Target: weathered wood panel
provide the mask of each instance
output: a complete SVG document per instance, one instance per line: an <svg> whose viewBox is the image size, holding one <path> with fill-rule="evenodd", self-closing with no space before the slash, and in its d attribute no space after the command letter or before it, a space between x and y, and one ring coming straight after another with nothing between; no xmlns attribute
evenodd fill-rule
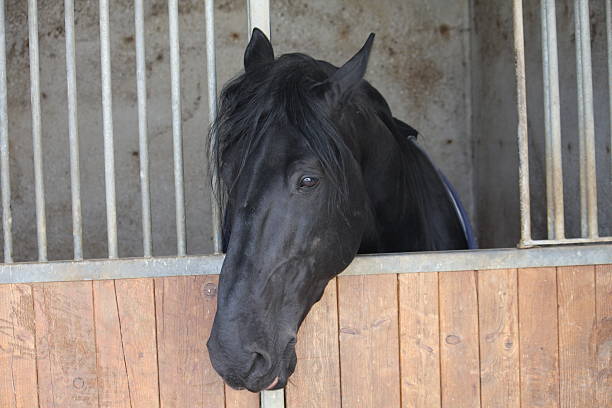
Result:
<svg viewBox="0 0 612 408"><path fill-rule="evenodd" d="M516 268L505 270L478 271L478 297L480 349L481 405L485 407L503 407L507 408L520 407L519 380L520 382L519 367L518 308L517 275Z"/></svg>
<svg viewBox="0 0 612 408"><path fill-rule="evenodd" d="M441 402L440 389L440 355L438 277L438 273L419 273L399 275L400 335L401 376L401 394L402 406L408 408L431 408L440 407Z"/></svg>
<svg viewBox="0 0 612 408"><path fill-rule="evenodd" d="M339 327L342 399L342 406L348 408L359 407L363 408L396 407L400 405L398 324L397 279L395 275L371 275L367 276L347 276L338 278Z"/></svg>
<svg viewBox="0 0 612 408"><path fill-rule="evenodd" d="M130 408L130 396L127 378L127 368L125 362L120 322L118 312L114 281L99 281L93 283L93 297L94 313L96 332L97 373L99 389L99 407L104 408Z"/></svg>
<svg viewBox="0 0 612 408"><path fill-rule="evenodd" d="M340 384L340 370L338 337L337 286L335 278L329 283L321 300L315 304L300 329L296 350L298 358L298 363L295 372L286 388L285 396L288 407L312 408L325 407L341 407Z"/></svg>
<svg viewBox="0 0 612 408"><path fill-rule="evenodd" d="M597 365L595 369L596 373L596 395L597 405L601 407L608 407L612 406L612 265L598 265L595 272L596 288L596 317L597 321L596 342L596 351Z"/></svg>
<svg viewBox="0 0 612 408"><path fill-rule="evenodd" d="M226 385L225 386L225 408L259 408L260 404L260 398L258 394L242 390L243 391L237 391Z"/></svg>
<svg viewBox="0 0 612 408"><path fill-rule="evenodd" d="M557 267L558 291L559 341L560 400L560 407L592 407L597 405L595 401L596 383L593 369L596 365L596 340L595 334L596 315L594 266L580 266L576 267Z"/></svg>
<svg viewBox="0 0 612 408"><path fill-rule="evenodd" d="M519 270L519 335L520 341L521 407L559 407L559 400L558 326L557 311L557 285L555 268L530 268Z"/></svg>
<svg viewBox="0 0 612 408"><path fill-rule="evenodd" d="M213 369L209 360L206 346L216 307L217 282L218 276L196 276L194 277L175 277L155 279L155 287L160 391L161 407L193 407L216 408L224 406L224 386L222 381Z"/></svg>
<svg viewBox="0 0 612 408"><path fill-rule="evenodd" d="M39 401L41 407L65 408L90 407L98 406L98 379L96 365L96 349L94 323L92 282L68 282L66 283L47 283L34 286L34 301L35 307L37 362Z"/></svg>
<svg viewBox="0 0 612 408"><path fill-rule="evenodd" d="M480 372L479 363L478 308L476 288L476 272L472 271L439 273L440 325L441 394L443 407L480 407Z"/></svg>
<svg viewBox="0 0 612 408"><path fill-rule="evenodd" d="M0 285L0 407L7 408L29 408L38 406L37 378L36 373L35 322L32 291L30 285Z"/></svg>
<svg viewBox="0 0 612 408"><path fill-rule="evenodd" d="M115 280L115 287L119 319L123 344L123 356L125 360L131 408L159 408L159 393L155 309L153 279L135 279L133 280Z"/></svg>
<svg viewBox="0 0 612 408"><path fill-rule="evenodd" d="M497 270L395 275L344 276L330 283L321 302L314 307L298 335L298 368L286 390L287 407L515 407L612 406L612 265L576 267ZM0 407L86 407L175 408L205 407L258 408L258 395L226 388L208 361L206 344L215 309L217 277L199 276L93 282L76 282L23 285L0 285Z"/></svg>

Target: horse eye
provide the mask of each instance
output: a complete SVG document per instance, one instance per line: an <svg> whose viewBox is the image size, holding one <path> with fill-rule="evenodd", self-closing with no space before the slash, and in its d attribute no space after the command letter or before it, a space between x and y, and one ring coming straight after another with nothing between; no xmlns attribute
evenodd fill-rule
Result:
<svg viewBox="0 0 612 408"><path fill-rule="evenodd" d="M319 180L318 178L309 176L306 176L301 178L299 185L300 188L310 188L315 186L318 184Z"/></svg>

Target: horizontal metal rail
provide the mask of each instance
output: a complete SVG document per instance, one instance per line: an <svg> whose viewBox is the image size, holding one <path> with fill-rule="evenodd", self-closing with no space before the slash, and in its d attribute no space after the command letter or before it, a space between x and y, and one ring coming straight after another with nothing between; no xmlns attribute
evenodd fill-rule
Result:
<svg viewBox="0 0 612 408"><path fill-rule="evenodd" d="M567 246L521 249L498 249L363 255L357 257L341 275L398 274L428 272L449 272L456 271L579 265L612 264L612 251L609 245L594 245L583 246ZM174 276L209 275L219 274L225 255L203 255L201 256L107 259L97 260L0 264L0 284L64 281L80 281L137 278L152 278Z"/></svg>

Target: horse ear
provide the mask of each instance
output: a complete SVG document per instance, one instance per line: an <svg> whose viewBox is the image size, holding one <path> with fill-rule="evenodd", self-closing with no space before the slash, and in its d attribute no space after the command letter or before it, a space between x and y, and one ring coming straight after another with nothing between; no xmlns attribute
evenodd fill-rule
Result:
<svg viewBox="0 0 612 408"><path fill-rule="evenodd" d="M374 33L371 33L362 48L347 62L341 67L330 77L328 81L335 98L338 99L358 85L365 75L367 68L370 53L375 35Z"/></svg>
<svg viewBox="0 0 612 408"><path fill-rule="evenodd" d="M264 63L272 62L274 59L274 54L272 46L265 34L259 28L254 28L251 37L244 54L244 63L245 71L249 71L255 66Z"/></svg>

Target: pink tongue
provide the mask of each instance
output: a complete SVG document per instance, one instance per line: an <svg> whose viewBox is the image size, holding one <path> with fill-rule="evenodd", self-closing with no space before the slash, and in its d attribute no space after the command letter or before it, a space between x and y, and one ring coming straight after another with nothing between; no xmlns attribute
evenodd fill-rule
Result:
<svg viewBox="0 0 612 408"><path fill-rule="evenodd" d="M276 386L279 380L279 379L277 376L274 380L265 390L269 390L273 388L275 386Z"/></svg>

